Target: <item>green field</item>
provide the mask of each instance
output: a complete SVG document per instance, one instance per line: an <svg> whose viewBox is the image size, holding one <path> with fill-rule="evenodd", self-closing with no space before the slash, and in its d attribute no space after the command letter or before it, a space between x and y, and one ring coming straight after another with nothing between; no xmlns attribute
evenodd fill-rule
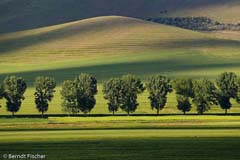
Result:
<svg viewBox="0 0 240 160"><path fill-rule="evenodd" d="M2 0L0 4L0 82L8 75L22 76L26 81L28 86L20 111L16 113L15 119L6 109L4 100L0 100L0 159L10 159L7 154L39 154L46 155L45 159L56 160L159 160L239 160L240 154L240 105L232 100L233 107L228 111L229 115L223 115L224 111L218 106L213 106L204 116L196 115L196 108L193 104L190 114L183 116L176 106L176 96L174 92L168 95L167 106L160 112L161 116L152 116L157 112L151 109L147 91L138 96L139 107L131 116L125 116L121 110L117 112L118 116L113 116L108 112L107 103L102 94L103 82L113 77L117 77L127 74L136 74L145 83L147 78L155 74L160 74L173 79L179 77L189 77L194 79L207 78L213 81L223 72L234 72L240 76L240 32L231 31L205 32L193 31L154 23L142 20L144 18L164 16L206 16L224 23L239 23L240 5L239 0L151 0L70 0L66 1L60 0ZM68 117L60 117L66 115L61 109L62 100L60 95L61 85L64 80L72 79L81 73L87 73L96 77L98 81L98 93L96 97L97 102L95 107L89 115ZM35 107L34 100L34 79L38 76L50 76L56 78L57 86L55 96L49 107L46 118L32 118L40 114ZM108 15L121 15L119 16L106 16ZM163 16L163 10L167 10Z"/></svg>
<svg viewBox="0 0 240 160"><path fill-rule="evenodd" d="M0 131L23 131L52 130L86 130L109 129L240 129L240 120L239 116L214 116L210 115L206 116L198 116L193 116L127 116L117 117L115 116L105 117L49 117L48 119L30 118L0 118Z"/></svg>
<svg viewBox="0 0 240 160"><path fill-rule="evenodd" d="M144 159L161 159L186 160L184 159L195 160L197 159L202 160L237 160L240 155L238 151L240 142L240 118L236 116L164 116L162 117L97 117L77 118L69 117L57 118L51 117L48 119L30 119L26 118L20 119L0 119L0 154L41 154L46 155L47 159L59 159L63 160L82 159L112 159L116 160L127 159L131 160Z"/></svg>

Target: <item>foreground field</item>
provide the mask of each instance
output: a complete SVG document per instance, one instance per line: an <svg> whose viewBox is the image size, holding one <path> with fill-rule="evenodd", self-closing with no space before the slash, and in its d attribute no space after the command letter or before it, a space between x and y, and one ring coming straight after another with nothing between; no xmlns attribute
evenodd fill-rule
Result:
<svg viewBox="0 0 240 160"><path fill-rule="evenodd" d="M108 117L49 117L48 119L28 118L0 118L0 131L24 131L53 130L83 130L90 129L88 130L111 129L240 129L240 116L123 116L121 117L112 116Z"/></svg>
<svg viewBox="0 0 240 160"><path fill-rule="evenodd" d="M95 130L91 131L48 132L47 131L41 132L17 132L13 134L5 133L0 134L6 138L10 138L9 142L1 142L0 147L0 154L35 154L37 153L46 155L47 159L54 160L69 160L78 159L91 160L95 159L112 160L120 160L124 159L131 160L151 160L156 159L187 160L237 160L240 155L238 151L240 144L239 130L237 131L219 130L215 131L203 130L196 130L195 132L182 130L178 130L174 131L170 130L140 130L136 131L128 130L110 130L98 131ZM17 136L20 140L12 140L11 136ZM167 134L168 136L163 136Z"/></svg>
<svg viewBox="0 0 240 160"><path fill-rule="evenodd" d="M0 119L0 126L1 130L0 135L0 155L9 154L39 154L46 155L47 159L54 160L92 159L117 160L127 159L128 160L152 160L157 159L186 160L237 160L240 155L238 151L240 144L240 125L238 116L171 116L166 116L162 117L98 117L72 118L68 117L62 118L53 117L48 119L33 119L29 118L17 119ZM188 124L188 128L180 128L185 125ZM161 127L165 125L171 128ZM230 128L231 125L235 125L235 127ZM213 127L210 130L209 125Z"/></svg>

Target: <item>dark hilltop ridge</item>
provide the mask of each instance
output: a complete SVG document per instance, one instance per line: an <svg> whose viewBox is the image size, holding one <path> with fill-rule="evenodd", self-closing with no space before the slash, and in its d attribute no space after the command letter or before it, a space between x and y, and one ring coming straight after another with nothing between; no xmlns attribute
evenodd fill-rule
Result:
<svg viewBox="0 0 240 160"><path fill-rule="evenodd" d="M201 16L208 17L216 21L224 23L231 23L236 24L240 22L240 12L240 0L166 0L95 0L26 0L0 0L0 33L3 33L17 31L42 27L59 24L94 17L99 16L118 15L145 19L150 18L166 16L175 17Z"/></svg>

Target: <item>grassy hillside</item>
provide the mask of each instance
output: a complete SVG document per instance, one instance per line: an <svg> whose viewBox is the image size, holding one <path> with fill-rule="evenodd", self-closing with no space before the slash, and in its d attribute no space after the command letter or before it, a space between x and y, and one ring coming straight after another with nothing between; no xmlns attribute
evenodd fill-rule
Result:
<svg viewBox="0 0 240 160"><path fill-rule="evenodd" d="M150 75L157 73L161 73L169 76L214 77L224 70L229 70L239 72L239 55L240 41L234 40L218 39L213 35L205 34L148 22L132 18L114 16L100 17L73 22L55 26L0 35L0 57L1 77L9 74L16 73L26 78L28 82L32 82L36 75L48 75L55 76L59 83L63 80L71 78L79 74L79 72L87 72L93 74L101 81L114 76L118 76L128 73L133 73L145 78Z"/></svg>
<svg viewBox="0 0 240 160"><path fill-rule="evenodd" d="M230 70L238 72L239 63L239 41L235 40L218 39L210 35L167 26L152 23L132 18L112 16L100 17L49 27L1 35L0 38L0 63L2 75L12 73L19 73L31 82L36 75L43 74L49 74L55 76L60 83L64 79L73 77L80 72L89 72L97 76L100 80L128 73L133 73L138 74L143 77L159 72L172 76L176 75L189 76L208 76L213 77L218 73L215 71Z"/></svg>
<svg viewBox="0 0 240 160"><path fill-rule="evenodd" d="M205 77L215 79L217 75L224 71L233 71L240 74L240 56L240 40L236 40L215 38L217 36L207 33L201 33L144 21L132 18L113 16L100 17L73 22L55 26L7 34L1 34L0 39L0 80L9 75L19 75L23 77L27 80L29 88L26 93L26 99L19 114L34 113L38 113L34 107L33 92L32 84L36 76L42 75L55 76L59 86L64 80L73 78L83 71L95 75L99 81L99 93L97 96L97 104L92 113L107 113L106 101L103 100L101 82L109 78L131 73L136 74L145 80L148 76L158 73L172 77L187 77L200 78ZM150 110L149 102L147 98L148 94L146 92L139 97L140 106L137 113L156 113ZM60 87L57 88L56 96L50 106L49 113L61 113ZM176 108L175 94L171 94L166 109L161 113L181 113ZM229 112L240 112L238 104L234 103L234 108ZM218 113L222 113L221 109L215 106L211 112ZM0 110L0 114L7 114L3 106ZM195 114L195 109L191 112Z"/></svg>
<svg viewBox="0 0 240 160"><path fill-rule="evenodd" d="M211 34L218 38L224 39L237 40L239 41L240 39L240 31L214 31L210 32L206 32L206 33Z"/></svg>
<svg viewBox="0 0 240 160"><path fill-rule="evenodd" d="M240 13L240 2L236 0L163 0L90 0L50 0L2 0L0 3L0 32L8 32L40 27L69 22L87 18L99 16L114 15L127 16L139 18L143 18L156 17L164 15L177 16L207 16L216 20L224 22L233 22L235 23L240 21L239 17ZM161 14L167 9L167 13Z"/></svg>

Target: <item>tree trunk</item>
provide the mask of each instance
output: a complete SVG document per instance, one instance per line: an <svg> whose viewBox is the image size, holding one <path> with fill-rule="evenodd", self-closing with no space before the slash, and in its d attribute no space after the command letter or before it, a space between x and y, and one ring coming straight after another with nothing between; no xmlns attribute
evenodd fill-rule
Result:
<svg viewBox="0 0 240 160"><path fill-rule="evenodd" d="M225 109L225 115L227 115L228 109Z"/></svg>
<svg viewBox="0 0 240 160"><path fill-rule="evenodd" d="M130 113L129 109L128 108L128 112L127 113L129 117Z"/></svg>
<svg viewBox="0 0 240 160"><path fill-rule="evenodd" d="M182 111L184 112L184 115L186 115L186 111Z"/></svg>
<svg viewBox="0 0 240 160"><path fill-rule="evenodd" d="M157 110L157 116L159 116L160 109L158 107Z"/></svg>
<svg viewBox="0 0 240 160"><path fill-rule="evenodd" d="M113 117L115 115L115 111L113 110L112 114L113 112Z"/></svg>
<svg viewBox="0 0 240 160"><path fill-rule="evenodd" d="M44 112L42 110L41 115L42 119L43 117Z"/></svg>
<svg viewBox="0 0 240 160"><path fill-rule="evenodd" d="M14 117L14 112L12 112L12 117Z"/></svg>

